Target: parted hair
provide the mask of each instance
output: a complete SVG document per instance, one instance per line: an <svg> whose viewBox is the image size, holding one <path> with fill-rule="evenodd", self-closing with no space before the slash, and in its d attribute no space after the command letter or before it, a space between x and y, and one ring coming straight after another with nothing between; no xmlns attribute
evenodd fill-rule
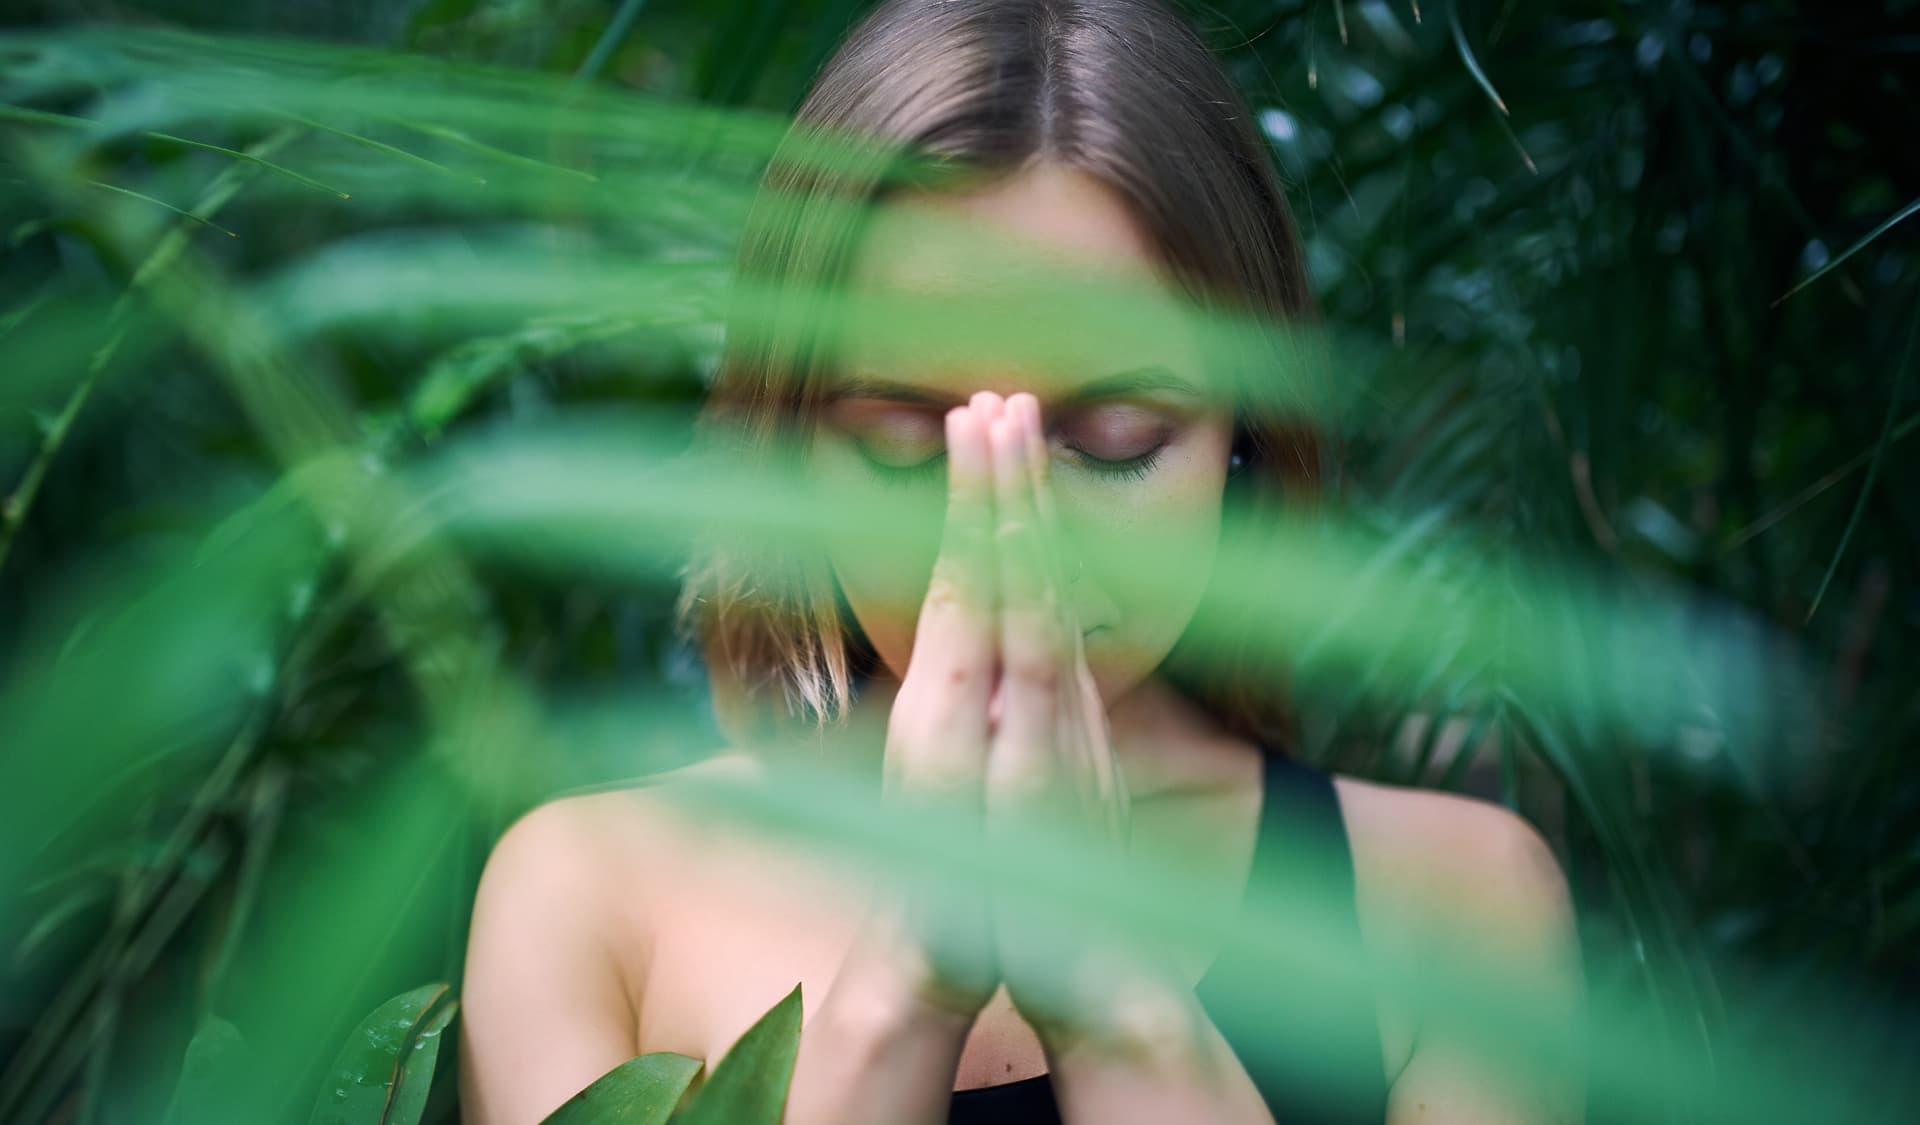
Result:
<svg viewBox="0 0 1920 1125"><path fill-rule="evenodd" d="M740 240L736 277L765 291L793 293L791 303L742 332L733 313L699 423L700 442L749 468L775 472L809 445L823 397L829 359L810 333L810 294L845 280L862 228L844 216L908 184L926 187L928 167L988 179L1046 161L1092 175L1123 198L1182 296L1203 308L1232 310L1284 334L1315 317L1295 228L1272 159L1243 99L1206 45L1179 14L1155 0L884 0L853 29L818 73L764 174ZM698 548L684 571L676 621L705 657L722 726L740 737L758 737L801 719L819 725L840 720L878 659L853 619L821 549L716 539ZM1211 589L1160 671L1231 730L1277 752L1291 746L1294 726L1274 645L1249 645L1252 617L1222 604ZM1320 491L1322 444L1316 427L1259 393L1235 393L1236 494L1252 514L1313 501ZM823 146L839 146L831 163L818 158Z"/></svg>

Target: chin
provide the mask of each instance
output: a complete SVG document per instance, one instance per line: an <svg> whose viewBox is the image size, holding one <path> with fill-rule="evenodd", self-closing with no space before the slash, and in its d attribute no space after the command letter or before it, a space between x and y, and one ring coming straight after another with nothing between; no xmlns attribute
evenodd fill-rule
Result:
<svg viewBox="0 0 1920 1125"><path fill-rule="evenodd" d="M1116 703L1141 684L1157 666L1158 661L1147 659L1149 654L1127 651L1116 651L1104 631L1096 631L1086 642L1087 661L1104 708L1110 711Z"/></svg>

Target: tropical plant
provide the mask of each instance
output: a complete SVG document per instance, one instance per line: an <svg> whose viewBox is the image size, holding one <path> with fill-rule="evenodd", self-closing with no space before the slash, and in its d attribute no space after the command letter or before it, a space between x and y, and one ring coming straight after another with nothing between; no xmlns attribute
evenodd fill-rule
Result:
<svg viewBox="0 0 1920 1125"><path fill-rule="evenodd" d="M889 513L845 514L793 483L684 468L688 421L715 363L737 232L787 112L863 3L446 0L405 6L42 3L0 38L0 208L9 240L0 279L0 939L8 956L0 1120L450 1121L452 1068L435 1065L454 1013L457 976L478 867L506 823L555 792L662 771L720 744L699 665L668 626L676 569L696 535L889 534ZM1909 6L1675 1L1566 5L1234 2L1186 6L1250 98L1302 219L1338 384L1324 420L1344 438L1334 516L1288 528L1275 555L1226 555L1223 566L1293 662L1309 757L1368 777L1473 792L1514 806L1549 833L1573 878L1595 1002L1593 1120L1908 1120L1920 879L1920 787L1903 761L1920 721L1912 689L1920 515L1906 480L1920 285L1912 248L1920 191ZM798 774L772 794L714 789L710 811L901 871L981 868L1020 893L1157 933L1185 924L1178 879L1143 889L1061 847L954 858L939 824L880 820L833 777ZM776 1121L799 1030L796 989L696 1085L697 1060L645 1054L562 1106L556 1120ZM1308 928L1257 917L1240 939L1285 973L1336 962ZM1523 1015L1480 998L1461 978L1397 983L1447 994L1508 1038ZM927 331L924 308L847 308L863 331Z"/></svg>

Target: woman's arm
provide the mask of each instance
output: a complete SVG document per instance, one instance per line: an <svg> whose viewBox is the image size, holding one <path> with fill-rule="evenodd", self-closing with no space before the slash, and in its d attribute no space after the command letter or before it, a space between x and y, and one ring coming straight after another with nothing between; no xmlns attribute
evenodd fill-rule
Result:
<svg viewBox="0 0 1920 1125"><path fill-rule="evenodd" d="M574 798L541 805L511 826L495 847L483 873L475 900L461 1000L461 1095L463 1119L468 1125L533 1125L610 1069L634 1056L637 1024L607 938L602 907L605 877L595 863L589 825Z"/></svg>
<svg viewBox="0 0 1920 1125"><path fill-rule="evenodd" d="M1120 1125L1202 1120L1217 1125L1273 1125L1273 1118L1247 1071L1191 989L1174 986L1163 975L1112 980L1112 1005L1098 1029L1082 1028L1064 1039L1051 1028L1042 1036L1063 1121L1071 1125L1096 1122Z"/></svg>
<svg viewBox="0 0 1920 1125"><path fill-rule="evenodd" d="M1420 1013L1413 1051L1391 1088L1388 1124L1473 1122L1488 1125L1577 1125L1584 1120L1585 1076L1579 1053L1585 1016L1585 989L1571 895L1549 845L1525 820L1498 806L1441 794L1407 793L1399 832L1425 835L1443 865L1429 867L1425 886L1401 891L1425 934L1426 962L1439 967L1497 967L1497 992L1488 989L1483 1001L1495 1011L1518 1014L1521 1006L1537 1033L1529 1037L1530 1048L1546 1044L1565 1048L1552 1063L1526 1059L1519 1050L1493 1058L1462 1013L1442 1008Z"/></svg>
<svg viewBox="0 0 1920 1125"><path fill-rule="evenodd" d="M925 999L935 988L925 960L885 906L872 912L853 943L818 1011L806 1018L782 1125L940 1125L947 1120L956 1068L974 1017L940 1008Z"/></svg>
<svg viewBox="0 0 1920 1125"><path fill-rule="evenodd" d="M1569 1048L1565 1062L1545 1066L1476 1049L1475 1021L1448 1009L1418 1013L1415 1043L1391 1083L1386 1125L1576 1125L1584 1120L1585 1076L1577 1062L1585 995L1570 895L1549 847L1529 824L1501 807L1444 794L1344 783L1343 806L1352 828L1363 891L1363 930L1393 928L1393 946L1409 933L1422 964L1446 973L1449 966L1499 966L1496 989L1482 990L1486 1003L1512 1010L1524 1003L1539 1032L1530 1045L1555 1040ZM1237 1056L1189 990L1171 988L1143 979L1131 986L1116 980L1116 994L1126 997L1102 1034L1046 1043L1064 1120L1070 1124L1200 1120L1241 1125L1270 1125L1273 1119Z"/></svg>

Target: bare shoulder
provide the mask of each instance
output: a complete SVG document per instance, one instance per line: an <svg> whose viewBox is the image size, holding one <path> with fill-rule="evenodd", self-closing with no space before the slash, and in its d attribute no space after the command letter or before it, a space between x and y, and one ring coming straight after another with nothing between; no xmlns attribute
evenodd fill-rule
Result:
<svg viewBox="0 0 1920 1125"><path fill-rule="evenodd" d="M483 876L483 895L490 879L509 897L535 896L564 907L563 914L571 916L597 905L616 905L648 898L657 903L667 881L707 847L706 831L674 801L675 785L690 779L752 780L763 775L763 765L752 754L725 750L693 764L655 774L635 783L552 798L513 821L494 846ZM623 925L621 933L630 938L634 929Z"/></svg>
<svg viewBox="0 0 1920 1125"><path fill-rule="evenodd" d="M680 888L667 882L699 844L670 801L675 776L662 774L643 784L548 800L513 821L492 849L476 892L462 992L463 1118L481 1125L538 1120L603 1073L639 1053L639 987L648 972L664 902L679 907ZM705 775L751 771L752 762L723 754L684 769Z"/></svg>
<svg viewBox="0 0 1920 1125"><path fill-rule="evenodd" d="M1573 909L1567 883L1547 841L1527 820L1502 806L1470 797L1335 777L1335 784L1353 855L1357 911L1363 943L1371 956L1413 974L1412 979L1450 979L1469 965L1480 967L1569 1022L1582 1007L1584 993ZM1415 1045L1424 1042L1423 1057L1436 1054L1457 1014L1381 996L1380 1009L1384 1061L1390 1077L1416 1072Z"/></svg>
<svg viewBox="0 0 1920 1125"><path fill-rule="evenodd" d="M1564 895L1565 881L1549 844L1529 821L1501 805L1453 793L1386 785L1345 777L1335 777L1335 785L1355 853L1356 865L1368 869L1363 873L1392 884L1426 883L1435 878L1524 894Z"/></svg>
<svg viewBox="0 0 1920 1125"><path fill-rule="evenodd" d="M1341 777L1334 779L1351 843L1363 926L1368 920L1424 939L1508 944L1533 938L1560 942L1572 934L1572 908L1567 883L1550 845L1532 823L1501 805L1452 793L1406 788Z"/></svg>

